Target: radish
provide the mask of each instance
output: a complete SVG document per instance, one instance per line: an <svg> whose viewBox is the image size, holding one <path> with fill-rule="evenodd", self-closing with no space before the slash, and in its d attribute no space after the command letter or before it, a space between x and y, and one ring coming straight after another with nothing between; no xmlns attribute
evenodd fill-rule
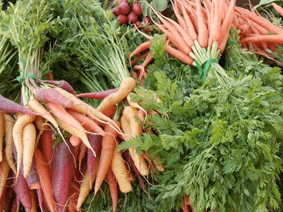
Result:
<svg viewBox="0 0 283 212"><path fill-rule="evenodd" d="M121 13L120 7L118 6L117 6L112 10L114 11L112 11L115 16L118 17Z"/></svg>
<svg viewBox="0 0 283 212"><path fill-rule="evenodd" d="M119 20L120 24L125 24L129 21L128 20L127 16L121 14L117 17Z"/></svg>
<svg viewBox="0 0 283 212"><path fill-rule="evenodd" d="M128 17L127 15L128 21L128 22L132 24L137 22L138 21L138 17L134 12L130 12L132 13L129 13Z"/></svg>
<svg viewBox="0 0 283 212"><path fill-rule="evenodd" d="M118 5L120 5L122 3L129 3L128 0L118 0Z"/></svg>
<svg viewBox="0 0 283 212"><path fill-rule="evenodd" d="M135 14L139 16L140 14L141 16L142 12L141 4L137 2L132 5L132 9Z"/></svg>
<svg viewBox="0 0 283 212"><path fill-rule="evenodd" d="M138 21L134 24L138 27L139 27L143 24L139 21Z"/></svg>
<svg viewBox="0 0 283 212"><path fill-rule="evenodd" d="M130 12L130 7L128 3L122 2L119 6L121 13L121 14L126 15Z"/></svg>

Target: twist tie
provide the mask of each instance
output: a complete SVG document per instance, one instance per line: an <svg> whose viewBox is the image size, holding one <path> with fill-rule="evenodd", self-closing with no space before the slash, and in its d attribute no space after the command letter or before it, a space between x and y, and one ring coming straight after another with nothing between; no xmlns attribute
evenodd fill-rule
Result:
<svg viewBox="0 0 283 212"><path fill-rule="evenodd" d="M201 65L197 62L199 61L195 61L198 69L199 71L200 76L203 76L203 85L206 79L207 73L207 72L210 67L211 63L213 62L217 63L217 60L215 59L210 59L206 61Z"/></svg>

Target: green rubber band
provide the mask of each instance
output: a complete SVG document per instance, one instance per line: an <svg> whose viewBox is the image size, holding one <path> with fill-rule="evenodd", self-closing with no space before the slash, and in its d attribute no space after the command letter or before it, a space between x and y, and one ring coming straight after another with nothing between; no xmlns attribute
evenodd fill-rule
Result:
<svg viewBox="0 0 283 212"><path fill-rule="evenodd" d="M25 76L21 76L23 75L22 72L23 74L22 70L20 76L17 76L16 78L21 84L23 81L23 80L28 78L41 79L39 77L35 75L29 74L24 77Z"/></svg>
<svg viewBox="0 0 283 212"><path fill-rule="evenodd" d="M226 48L232 45L237 45L237 42L233 41L228 41L226 44Z"/></svg>
<svg viewBox="0 0 283 212"><path fill-rule="evenodd" d="M199 71L200 76L203 76L203 83L204 85L207 75L207 73L210 67L212 62L218 63L217 62L217 60L215 59L210 59L206 61L201 65L197 62L199 61L195 61L198 69Z"/></svg>

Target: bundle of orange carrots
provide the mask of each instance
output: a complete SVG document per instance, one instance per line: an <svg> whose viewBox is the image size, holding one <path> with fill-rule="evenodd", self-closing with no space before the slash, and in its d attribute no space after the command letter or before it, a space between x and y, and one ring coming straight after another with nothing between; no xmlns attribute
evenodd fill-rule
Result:
<svg viewBox="0 0 283 212"><path fill-rule="evenodd" d="M191 65L200 66L210 59L214 59L218 61L227 44L230 29L233 26L240 31L240 43L242 47L253 51L258 54L271 58L272 56L267 49L276 52L278 44L283 44L281 36L283 32L281 25L277 26L266 19L253 9L249 10L235 6L236 0L204 0L202 5L200 0L193 1L185 0L172 0L171 3L177 21L164 16L149 5L156 16L159 22L155 21L152 17L153 24L162 31L166 36L166 51L174 57L187 64ZM147 72L145 68L153 59L151 56L152 52L149 50L153 37L138 30L143 36L149 40L139 45L131 54L130 58L135 57L131 63L133 65L144 59L144 62L140 65L134 65L136 72L133 76L138 77L142 82L145 77ZM283 15L283 9L274 2L272 5L279 14Z"/></svg>

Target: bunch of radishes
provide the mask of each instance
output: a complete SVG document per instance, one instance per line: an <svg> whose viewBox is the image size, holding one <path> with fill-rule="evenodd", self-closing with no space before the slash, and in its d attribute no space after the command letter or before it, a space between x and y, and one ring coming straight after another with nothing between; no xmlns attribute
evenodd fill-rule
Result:
<svg viewBox="0 0 283 212"><path fill-rule="evenodd" d="M113 9L113 13L119 20L120 24L134 24L138 27L140 27L146 31L147 33L151 32L149 28L147 27L141 27L142 25L142 21L145 25L150 25L150 19L147 17L143 17L142 14L142 8L140 3L136 0L135 0L133 4L132 4L127 0L118 0L117 2L117 6Z"/></svg>

